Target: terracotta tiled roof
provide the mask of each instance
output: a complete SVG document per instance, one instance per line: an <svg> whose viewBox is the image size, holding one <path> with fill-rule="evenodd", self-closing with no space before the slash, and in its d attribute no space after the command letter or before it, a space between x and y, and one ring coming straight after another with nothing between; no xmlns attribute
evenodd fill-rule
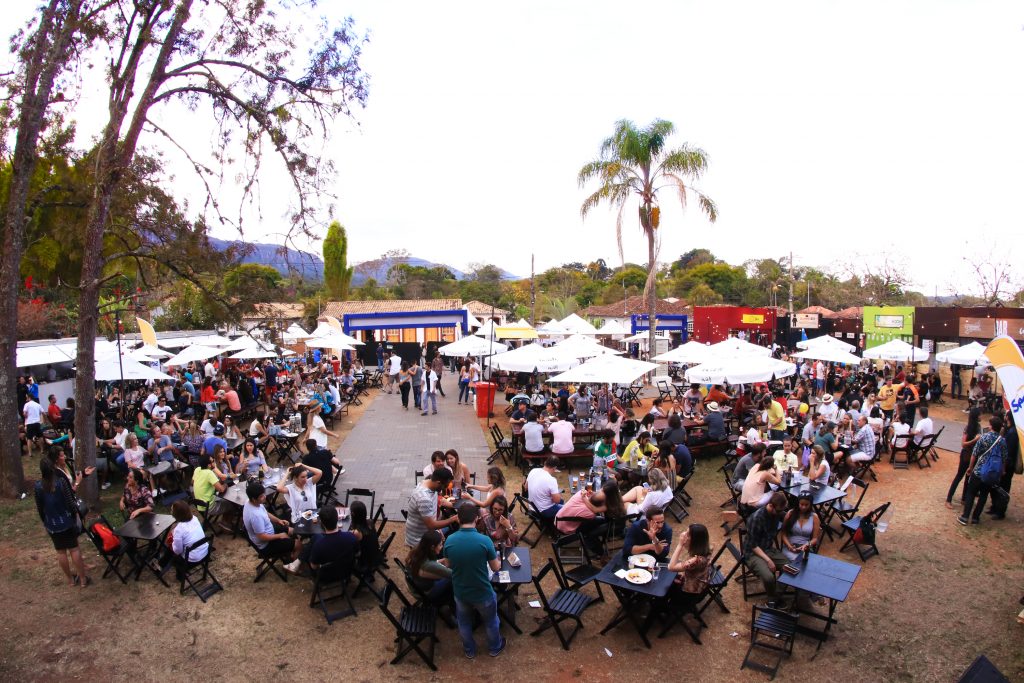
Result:
<svg viewBox="0 0 1024 683"><path fill-rule="evenodd" d="M862 307L847 307L830 315L824 316L826 317L836 319L858 319L862 317L863 313Z"/></svg>
<svg viewBox="0 0 1024 683"><path fill-rule="evenodd" d="M615 317L619 318L635 314L646 314L646 302L642 296L629 296L625 301L625 314L624 310L624 302L621 300L615 303L604 305L591 305L579 313L584 317ZM656 306L657 313L676 315L687 315L692 314L692 309L683 301L670 302L663 299L659 299Z"/></svg>
<svg viewBox="0 0 1024 683"><path fill-rule="evenodd" d="M356 301L334 301L326 303L321 314L338 318L346 314L359 313L386 313L432 311L437 310L457 310L463 307L461 299L417 299L415 300L378 300Z"/></svg>
<svg viewBox="0 0 1024 683"><path fill-rule="evenodd" d="M284 319L286 320L303 318L304 308L303 304L297 303L260 303L254 305L254 310L243 314L243 319Z"/></svg>
<svg viewBox="0 0 1024 683"><path fill-rule="evenodd" d="M497 307L492 308L491 305L475 300L472 300L465 303L465 306L470 313L476 317L481 317L488 318L492 316L500 317L502 316L506 317L510 315L510 311Z"/></svg>
<svg viewBox="0 0 1024 683"><path fill-rule="evenodd" d="M825 307L815 305L799 310L798 313L803 314L812 314L816 313L826 317L832 316L835 312Z"/></svg>

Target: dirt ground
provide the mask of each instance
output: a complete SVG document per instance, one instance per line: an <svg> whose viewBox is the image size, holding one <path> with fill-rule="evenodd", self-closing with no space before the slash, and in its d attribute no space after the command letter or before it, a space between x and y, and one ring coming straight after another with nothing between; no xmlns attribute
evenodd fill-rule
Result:
<svg viewBox="0 0 1024 683"><path fill-rule="evenodd" d="M618 681L634 679L763 681L768 676L739 668L749 641L750 608L735 583L723 594L729 615L711 606L705 617L710 625L697 646L679 629L648 650L625 625L603 637L598 633L614 612L614 600L590 608L570 652L563 652L551 630L533 638L528 634L540 611L527 607L536 590L525 585L520 596L522 637L510 632L508 650L495 660L483 655L471 663L463 658L457 632L439 625L438 672L432 673L413 655L392 667L393 632L370 594L357 597L358 615L328 626L320 614L308 607L310 581L293 576L286 585L272 575L253 585L255 558L244 540L218 536L213 569L226 589L206 603L161 586L150 576L124 586L115 579L99 580L102 562L84 536L81 540L96 583L84 590L66 586L31 500L0 503L0 598L5 614L0 641L0 680L189 680L256 680L275 676L297 681L322 680L331 675L353 681L465 679L469 675L512 681ZM847 602L839 606L834 636L815 657L814 642L801 637L779 673L779 680L811 680L829 676L845 681L954 681L978 654L985 654L1012 680L1024 680L1023 627L1015 622L1024 583L1020 500L1012 500L1006 520L961 528L942 501L957 464L957 454L943 452L933 469L897 471L882 463L863 503L870 507L891 499L896 511L889 531L878 536L882 554L867 561ZM706 523L719 544L719 506L724 494L717 459L700 463L690 487L694 500L689 521ZM934 416L960 420L963 416L955 402L950 408L933 411ZM535 549L535 569L551 551L545 540ZM508 467L510 490L518 490L521 476ZM827 542L822 552L838 557L838 542ZM112 509L118 494L113 487L103 499ZM860 563L851 550L842 559ZM35 473L35 457L25 467ZM426 452L408 456L424 461Z"/></svg>

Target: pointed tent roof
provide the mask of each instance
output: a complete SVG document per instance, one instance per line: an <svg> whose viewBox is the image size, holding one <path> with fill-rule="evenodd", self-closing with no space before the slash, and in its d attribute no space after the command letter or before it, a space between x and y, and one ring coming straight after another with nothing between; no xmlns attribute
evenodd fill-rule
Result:
<svg viewBox="0 0 1024 683"><path fill-rule="evenodd" d="M563 327L574 334L580 334L593 335L597 334L596 328L590 323L575 313L572 313L559 322Z"/></svg>

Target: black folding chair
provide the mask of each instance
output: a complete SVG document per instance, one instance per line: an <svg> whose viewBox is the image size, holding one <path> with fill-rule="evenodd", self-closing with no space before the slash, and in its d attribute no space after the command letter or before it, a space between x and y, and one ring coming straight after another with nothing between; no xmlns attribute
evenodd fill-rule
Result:
<svg viewBox="0 0 1024 683"><path fill-rule="evenodd" d="M117 576L123 584L128 584L128 578L140 568L134 556L130 553L128 544L124 540L119 538L117 547L109 551L104 549L102 536L101 538L94 528L96 523L102 523L112 530L115 529L103 515L86 526L86 533L106 563L106 567L101 578L106 578L111 574ZM122 573L121 563L127 559L131 566L127 572Z"/></svg>
<svg viewBox="0 0 1024 683"><path fill-rule="evenodd" d="M284 562L284 556L279 554L275 555L268 552L267 548L261 549L255 545L247 532L244 535L247 541L256 553L261 562L257 567L254 583L258 583L268 572L272 571L284 582L288 581L287 574L278 564Z"/></svg>
<svg viewBox="0 0 1024 683"><path fill-rule="evenodd" d="M878 521L892 503L887 502L863 516L856 516L842 523L842 527L849 536L839 551L844 551L853 546L862 561L867 561L871 556L880 554L876 543L877 527Z"/></svg>
<svg viewBox="0 0 1024 683"><path fill-rule="evenodd" d="M547 615L547 621L530 634L535 637L550 627L554 629L564 650L568 651L573 638L583 626L581 617L586 608L592 603L593 599L586 594L569 589L563 577L557 570L554 563L549 559L538 575L534 577L533 581L544 610ZM549 600L542 585L544 578L554 570L559 587ZM568 620L576 622L571 632L567 634L563 633L562 623Z"/></svg>
<svg viewBox="0 0 1024 683"><path fill-rule="evenodd" d="M378 562L364 566L357 565L353 570L353 574L358 582L352 596L357 596L362 589L366 589L375 596L378 600L382 600L382 595L381 590L376 589L374 585L377 575L387 580L387 576L383 573L383 569L388 566L388 562L386 554L397 533L394 530L380 547L380 554Z"/></svg>
<svg viewBox="0 0 1024 683"><path fill-rule="evenodd" d="M920 469L932 466L929 454L934 448L934 445L939 434L936 433L923 438L920 443L911 440L908 445L907 458L909 464L916 463Z"/></svg>
<svg viewBox="0 0 1024 683"><path fill-rule="evenodd" d="M521 534L519 539L529 544L531 548L535 548L537 544L546 533L556 537L554 520L543 517L537 508L529 499L516 493L514 500L519 506L523 513L530 522ZM527 537L528 533L536 527L538 531L537 538L531 542Z"/></svg>
<svg viewBox="0 0 1024 683"><path fill-rule="evenodd" d="M382 598L379 604L381 610L396 629L396 655L389 664L394 665L414 650L420 657L434 672L438 669L434 661L435 646L438 641L436 634L437 611L434 607L425 605L413 606L392 580L388 579L382 593ZM392 611L391 599L393 595L402 603L398 616ZM423 647L424 641L428 646L427 651Z"/></svg>
<svg viewBox="0 0 1024 683"><path fill-rule="evenodd" d="M741 566L739 562L735 563L728 573L723 573L723 568L720 561L725 551L731 546L735 550L731 541L727 541L711 559L709 567L709 577L706 597L698 607L698 614L702 614L712 603L717 604L722 613L730 613L721 596L733 576Z"/></svg>
<svg viewBox="0 0 1024 683"><path fill-rule="evenodd" d="M743 533L741 530L740 537L740 548L733 545L730 541L725 544L726 548L733 557L737 564L733 571L734 572L738 569L740 573L738 580L742 585L744 600L748 600L753 597L757 597L768 594L762 585L761 590L752 590L750 584L755 582L760 584L760 579L747 563L740 549L743 545Z"/></svg>
<svg viewBox="0 0 1024 683"><path fill-rule="evenodd" d="M376 512L374 513L371 524L374 528L375 532L379 538L383 534L385 527L389 520L384 510L384 505L380 504Z"/></svg>
<svg viewBox="0 0 1024 683"><path fill-rule="evenodd" d="M186 585L205 603L209 597L222 590L222 586L209 568L209 564L213 556L213 540L210 534L184 548L181 556L175 558L178 573L179 585L179 593L183 595L186 590ZM208 553L198 562L191 562L187 559L193 552L206 544Z"/></svg>
<svg viewBox="0 0 1024 683"><path fill-rule="evenodd" d="M659 394L659 399L672 399L674 391L667 381L663 380L657 380L657 387Z"/></svg>
<svg viewBox="0 0 1024 683"><path fill-rule="evenodd" d="M859 493L856 502L851 502L849 497L837 500L830 507L826 516L822 521L823 525L831 526L832 520L836 518L840 519L840 524L853 518L859 511L860 505L863 500L869 485L861 479L854 477L849 486L858 487ZM842 528L834 530L841 534Z"/></svg>
<svg viewBox="0 0 1024 683"><path fill-rule="evenodd" d="M318 607L324 615L329 626L339 619L357 614L348 592L351 574L351 567L346 567L334 562L329 562L317 566L313 571L313 589L309 604L311 608ZM343 602L346 606L336 611L331 611L328 603Z"/></svg>
<svg viewBox="0 0 1024 683"><path fill-rule="evenodd" d="M664 600L664 626L658 637L663 639L676 624L682 625L695 644L702 644L700 638L700 630L707 627L698 608L708 597L711 578L715 571L714 565L709 562L703 587L700 593L682 593L671 594ZM688 615L692 616L698 622L697 631L693 630L684 618Z"/></svg>
<svg viewBox="0 0 1024 683"><path fill-rule="evenodd" d="M693 469L691 472L680 480L673 490L673 498L666 507L666 512L670 513L675 518L676 522L682 522L689 514L685 506L692 505L692 499L686 490L686 487L693 475Z"/></svg>
<svg viewBox="0 0 1024 683"><path fill-rule="evenodd" d="M595 586L598 595L594 602L603 602L604 598L600 583L595 580L601 569L593 564L585 543L581 536L577 533L563 536L552 542L553 555L559 574L563 579L566 586L572 590L578 590L591 583ZM576 549L578 543L578 554L568 554L567 550L572 551ZM565 567L570 561L573 566Z"/></svg>
<svg viewBox="0 0 1024 683"><path fill-rule="evenodd" d="M770 679L773 680L781 664L783 657L792 655L797 625L797 615L784 611L755 604L752 608L751 627L751 643L741 665L741 670L748 667L770 674ZM752 655L755 651L768 653L774 660L770 665L752 660Z"/></svg>
<svg viewBox="0 0 1024 683"><path fill-rule="evenodd" d="M902 434L893 437L890 453L890 463L894 469L908 469L911 460L910 451L914 445L912 434ZM902 460L897 457L901 452L904 456Z"/></svg>
<svg viewBox="0 0 1024 683"><path fill-rule="evenodd" d="M346 490L345 501L344 503L346 507L349 507L351 497L364 498L369 498L370 500L367 510L371 511L375 509L375 491L370 489L362 488L350 488Z"/></svg>
<svg viewBox="0 0 1024 683"><path fill-rule="evenodd" d="M510 458L514 457L512 438L504 435L499 426L495 424L491 428L491 434L495 449L487 460L487 464L491 464L500 456L504 465L508 465Z"/></svg>

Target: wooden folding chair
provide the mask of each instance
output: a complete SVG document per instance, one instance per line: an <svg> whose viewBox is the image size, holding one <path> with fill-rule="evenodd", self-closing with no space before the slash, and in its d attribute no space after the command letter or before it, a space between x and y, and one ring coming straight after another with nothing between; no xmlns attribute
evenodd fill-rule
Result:
<svg viewBox="0 0 1024 683"><path fill-rule="evenodd" d="M878 521L892 503L887 502L863 516L857 516L843 522L841 527L848 533L848 538L839 551L844 551L852 546L857 552L861 560L865 561L874 555L880 554L877 544L877 527ZM870 523L870 527L862 529L866 522Z"/></svg>
<svg viewBox="0 0 1024 683"><path fill-rule="evenodd" d="M387 579L379 605L381 610L396 629L396 655L390 662L393 666L413 650L434 671L438 670L434 660L435 647L438 640L436 633L437 610L433 607L427 605L413 606L391 579ZM402 605L397 615L392 611L391 600L392 596L396 597ZM429 649L423 648L425 642Z"/></svg>
<svg viewBox="0 0 1024 683"><path fill-rule="evenodd" d="M547 615L547 621L530 634L535 637L549 627L554 629L563 649L569 651L572 640L583 626L581 616L593 600L589 595L568 588L564 579L557 569L550 558L533 581L544 610ZM549 599L542 585L544 578L554 570L559 588ZM575 622L573 629L567 634L563 633L562 623L569 620Z"/></svg>
<svg viewBox="0 0 1024 683"><path fill-rule="evenodd" d="M181 556L177 559L178 565L179 593L183 595L186 590L186 585L205 603L211 596L224 589L209 568L209 564L213 556L213 540L211 535L207 535L202 539L184 548ZM192 552L203 546L207 545L207 553L201 561L189 563L188 558ZM198 578L194 577L198 573Z"/></svg>
<svg viewBox="0 0 1024 683"><path fill-rule="evenodd" d="M334 621L357 613L348 593L351 573L351 567L344 567L332 561L318 566L313 572L313 588L309 604L311 608L317 607L323 613L328 625L332 625ZM329 607L329 603L342 602L348 606L333 612Z"/></svg>
<svg viewBox="0 0 1024 683"><path fill-rule="evenodd" d="M797 615L784 611L755 604L752 608L751 627L751 642L740 669L749 667L769 674L772 681L775 677L784 657L792 654L797 624ZM753 652L766 652L775 659L772 664L765 664L752 660Z"/></svg>

